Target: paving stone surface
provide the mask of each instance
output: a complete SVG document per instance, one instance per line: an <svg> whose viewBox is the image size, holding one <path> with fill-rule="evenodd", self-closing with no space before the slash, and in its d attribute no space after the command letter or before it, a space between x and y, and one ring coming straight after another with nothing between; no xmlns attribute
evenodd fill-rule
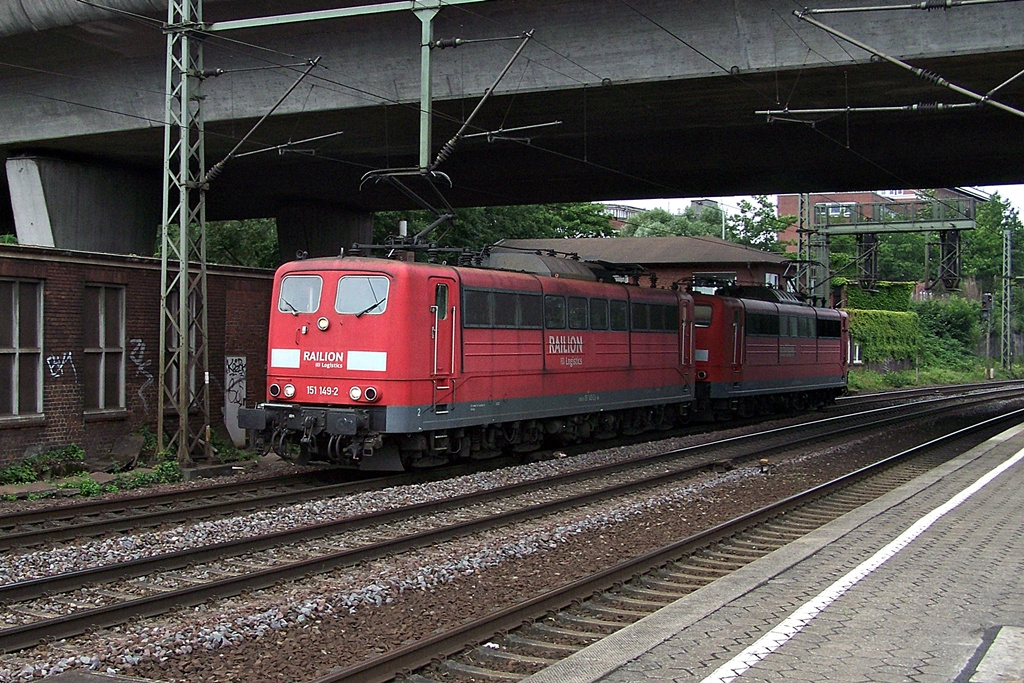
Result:
<svg viewBox="0 0 1024 683"><path fill-rule="evenodd" d="M898 683L997 683L1023 680L1012 673L1024 669L1024 650L1017 648L1024 625L1024 459L932 525L926 531L835 600L783 645L734 679L739 683L820 681ZM1024 425L1006 432L932 472L726 578L679 601L647 619L530 678L528 683L629 683L637 681L701 681L925 516L1024 447Z"/></svg>

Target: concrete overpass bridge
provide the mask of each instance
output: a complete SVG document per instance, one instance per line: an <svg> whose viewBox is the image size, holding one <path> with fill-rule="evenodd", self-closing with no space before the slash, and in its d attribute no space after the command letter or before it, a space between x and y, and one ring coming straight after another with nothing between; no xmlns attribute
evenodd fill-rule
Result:
<svg viewBox="0 0 1024 683"><path fill-rule="evenodd" d="M812 15L814 20L861 42L862 48L794 15L803 6L794 0L492 0L442 7L433 22L435 38L512 38L532 29L534 36L473 122L470 134L560 122L523 131L467 137L438 169L452 178L443 195L455 206L657 197L1014 183L1024 181L1024 119L1012 110L1024 108L1024 77L1010 80L1024 68L1024 3L1014 0L940 8L943 2L912 3L932 9L889 9ZM318 65L239 151L254 153L231 160L206 194L209 219L277 216L284 243L318 253L367 236L369 212L412 205L389 185L359 182L368 170L417 166L421 22L409 10L219 32L204 40L205 66L213 74L203 82L207 166L221 160L296 81L307 60L320 56ZM16 229L22 241L73 248L150 253L159 221L164 112L166 0L32 0L0 0L0 154L6 174L0 181L0 233ZM436 152L461 126L519 43L508 39L433 50L433 134L430 148ZM215 22L377 3L371 0L206 0L204 22ZM813 8L897 7L901 0L817 0ZM941 86L938 76L982 96L988 92L1003 109ZM904 60L938 77L920 78L872 52Z"/></svg>

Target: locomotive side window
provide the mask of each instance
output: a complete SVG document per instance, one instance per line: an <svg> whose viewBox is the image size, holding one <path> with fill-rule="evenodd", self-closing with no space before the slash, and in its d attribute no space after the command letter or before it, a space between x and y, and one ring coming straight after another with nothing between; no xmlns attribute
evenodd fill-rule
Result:
<svg viewBox="0 0 1024 683"><path fill-rule="evenodd" d="M623 300L611 300L610 305L609 318L612 331L624 331L628 330L628 309L627 302Z"/></svg>
<svg viewBox="0 0 1024 683"><path fill-rule="evenodd" d="M493 318L495 327L508 328L515 328L517 323L516 318L517 313L516 308L516 294L512 292L494 292L494 307Z"/></svg>
<svg viewBox="0 0 1024 683"><path fill-rule="evenodd" d="M570 329L579 330L584 330L588 328L588 306L587 299L576 297L570 297L568 301L568 321Z"/></svg>
<svg viewBox="0 0 1024 683"><path fill-rule="evenodd" d="M652 331L661 331L665 329L665 307L657 304L651 304L649 307L649 329Z"/></svg>
<svg viewBox="0 0 1024 683"><path fill-rule="evenodd" d="M672 305L665 305L660 307L664 310L664 324L663 331L676 332L679 328L679 310L678 306Z"/></svg>
<svg viewBox="0 0 1024 683"><path fill-rule="evenodd" d="M772 336L779 336L780 320L778 315L759 313L748 313L746 317L746 322L747 334L751 335Z"/></svg>
<svg viewBox="0 0 1024 683"><path fill-rule="evenodd" d="M544 321L543 301L540 295L536 295L509 291L494 291L463 288L463 327L475 328L541 329Z"/></svg>
<svg viewBox="0 0 1024 683"><path fill-rule="evenodd" d="M695 327L706 328L710 327L712 322L712 307L709 305L700 304L694 306L694 323Z"/></svg>
<svg viewBox="0 0 1024 683"><path fill-rule="evenodd" d="M343 276L339 282L335 307L338 314L352 314L358 317L365 315L380 315L386 310L389 290L389 280L383 276Z"/></svg>
<svg viewBox="0 0 1024 683"><path fill-rule="evenodd" d="M637 303L633 303L631 307L631 329L634 331L645 331L649 329L649 310L647 304Z"/></svg>
<svg viewBox="0 0 1024 683"><path fill-rule="evenodd" d="M544 296L544 315L545 327L549 329L565 329L566 325L566 302L564 296L549 295Z"/></svg>
<svg viewBox="0 0 1024 683"><path fill-rule="evenodd" d="M590 319L591 329L596 330L607 330L609 325L609 302L604 299L591 299L589 304L590 308Z"/></svg>
<svg viewBox="0 0 1024 683"><path fill-rule="evenodd" d="M841 338L841 329L840 320L836 319L817 319L817 337L834 338Z"/></svg>
<svg viewBox="0 0 1024 683"><path fill-rule="evenodd" d="M815 320L813 317L805 316L801 316L798 320L798 330L800 338L815 338Z"/></svg>
<svg viewBox="0 0 1024 683"><path fill-rule="evenodd" d="M287 276L282 280L278 304L278 311L296 315L300 313L312 313L319 309L323 281L320 276L308 275L300 276Z"/></svg>
<svg viewBox="0 0 1024 683"><path fill-rule="evenodd" d="M491 326L491 293L485 291L468 289L464 289L463 322L464 326L469 327L487 327Z"/></svg>
<svg viewBox="0 0 1024 683"><path fill-rule="evenodd" d="M519 294L518 298L520 314L520 327L528 329L538 329L542 328L543 318L543 305L541 295L523 294Z"/></svg>
<svg viewBox="0 0 1024 683"><path fill-rule="evenodd" d="M798 325L796 316L785 315L779 317L780 323L780 336L793 337L798 337Z"/></svg>

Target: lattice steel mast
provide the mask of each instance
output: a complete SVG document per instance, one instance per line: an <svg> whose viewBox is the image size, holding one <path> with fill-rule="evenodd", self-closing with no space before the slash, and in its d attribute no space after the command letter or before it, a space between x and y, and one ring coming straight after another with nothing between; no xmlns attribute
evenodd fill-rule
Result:
<svg viewBox="0 0 1024 683"><path fill-rule="evenodd" d="M163 203L163 223L161 233L161 275L160 384L157 423L158 444L167 451L175 454L180 464L189 464L195 455L210 457L210 377L208 356L205 195L209 179L205 169L202 83L204 34L241 29L400 11L413 11L422 23L419 168L426 169L430 160L432 110L430 50L434 47L432 20L443 6L483 2L487 0L401 0L379 4L203 24L202 0L168 0L168 21L164 28L167 37Z"/></svg>
<svg viewBox="0 0 1024 683"><path fill-rule="evenodd" d="M1003 232L1003 253L1001 319L1001 365L1004 369L1012 370L1013 360L1012 313L1012 285L1013 281L1012 264L1012 231L1007 227Z"/></svg>
<svg viewBox="0 0 1024 683"><path fill-rule="evenodd" d="M202 111L201 76L203 71L202 26L202 0L168 0L167 38L163 199L163 223L161 233L161 283L160 384L157 421L157 442L183 465L191 463L193 455L211 455L207 311L204 128Z"/></svg>

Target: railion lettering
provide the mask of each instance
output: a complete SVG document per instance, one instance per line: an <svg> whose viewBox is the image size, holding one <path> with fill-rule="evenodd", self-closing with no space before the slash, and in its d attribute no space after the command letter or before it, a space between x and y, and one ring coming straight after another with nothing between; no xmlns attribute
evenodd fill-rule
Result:
<svg viewBox="0 0 1024 683"><path fill-rule="evenodd" d="M549 335L548 340L548 354L579 354L583 353L583 340L582 336L563 335Z"/></svg>

